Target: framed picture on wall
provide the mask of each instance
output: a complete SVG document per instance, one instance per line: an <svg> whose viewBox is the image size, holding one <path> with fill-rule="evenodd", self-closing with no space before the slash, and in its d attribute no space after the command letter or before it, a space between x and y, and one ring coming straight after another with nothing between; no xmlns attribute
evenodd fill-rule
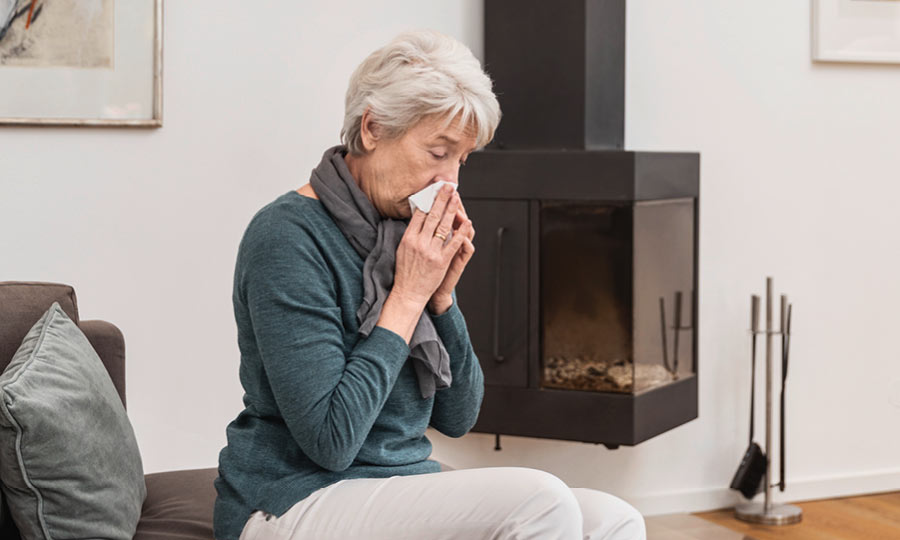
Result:
<svg viewBox="0 0 900 540"><path fill-rule="evenodd" d="M162 123L162 54L163 0L0 0L0 125L55 125L160 127Z"/></svg>
<svg viewBox="0 0 900 540"><path fill-rule="evenodd" d="M818 61L885 63L900 63L900 0L811 0L812 29L812 59Z"/></svg>

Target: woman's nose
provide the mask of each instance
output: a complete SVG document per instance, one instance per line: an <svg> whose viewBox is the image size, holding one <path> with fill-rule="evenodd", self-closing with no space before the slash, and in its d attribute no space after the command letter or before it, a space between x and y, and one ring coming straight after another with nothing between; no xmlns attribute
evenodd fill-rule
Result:
<svg viewBox="0 0 900 540"><path fill-rule="evenodd" d="M458 180L460 165L456 164L455 166L451 166L448 170L443 173L439 179L450 182L458 186L459 180Z"/></svg>

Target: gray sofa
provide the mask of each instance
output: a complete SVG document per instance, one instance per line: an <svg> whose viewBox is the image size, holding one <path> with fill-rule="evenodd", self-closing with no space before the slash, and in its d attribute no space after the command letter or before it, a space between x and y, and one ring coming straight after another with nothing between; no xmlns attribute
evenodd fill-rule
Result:
<svg viewBox="0 0 900 540"><path fill-rule="evenodd" d="M125 347L123 333L111 323L100 320L80 320L75 292L72 286L54 283L0 281L0 373L6 368L28 331L54 302L58 302L61 307L86 336L104 364L123 403L126 404L125 381ZM147 494L134 540L212 540L212 514L216 493L212 483L218 474L216 468L164 472L145 475ZM8 509L0 507L0 540L16 540L19 536L9 516ZM441 462L441 471L454 470Z"/></svg>
<svg viewBox="0 0 900 540"><path fill-rule="evenodd" d="M126 401L125 390L125 347L123 333L110 322L98 320L80 321L74 288L68 285L36 282L0 282L0 373L6 368L28 331L55 300L85 334L103 362L124 405ZM218 472L214 468L155 473L145 476L147 495L134 540L212 540L212 511L216 493L212 484ZM5 518L0 526L0 539L15 539L19 537L7 509L3 508L0 513Z"/></svg>

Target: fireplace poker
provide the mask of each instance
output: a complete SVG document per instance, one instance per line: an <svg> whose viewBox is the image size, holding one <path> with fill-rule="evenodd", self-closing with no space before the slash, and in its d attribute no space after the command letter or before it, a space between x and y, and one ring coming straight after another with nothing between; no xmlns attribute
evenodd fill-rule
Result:
<svg viewBox="0 0 900 540"><path fill-rule="evenodd" d="M789 356L792 305L788 303L786 309L782 308L786 321L783 325L782 344L782 384L780 400L780 473L779 490L783 492L785 489L785 460L786 456L785 447L785 390ZM782 295L782 302L786 304L786 297Z"/></svg>
<svg viewBox="0 0 900 540"><path fill-rule="evenodd" d="M755 408L754 403L755 389L756 367L757 335L759 331L760 297L757 295L752 295L751 300L751 394L750 419L750 442L753 443L753 436L755 421Z"/></svg>

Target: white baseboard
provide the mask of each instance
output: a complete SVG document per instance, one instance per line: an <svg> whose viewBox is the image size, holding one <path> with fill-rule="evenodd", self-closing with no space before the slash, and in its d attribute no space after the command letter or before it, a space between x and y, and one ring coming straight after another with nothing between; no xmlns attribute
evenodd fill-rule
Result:
<svg viewBox="0 0 900 540"><path fill-rule="evenodd" d="M843 497L900 490L900 468L845 475L799 479L789 478L789 484L783 493L776 488L772 488L772 500L776 502L791 502ZM673 513L691 513L731 507L745 499L736 491L720 487L673 491L639 496L623 497L644 515L649 516ZM755 500L759 501L763 500L763 494L758 494Z"/></svg>

